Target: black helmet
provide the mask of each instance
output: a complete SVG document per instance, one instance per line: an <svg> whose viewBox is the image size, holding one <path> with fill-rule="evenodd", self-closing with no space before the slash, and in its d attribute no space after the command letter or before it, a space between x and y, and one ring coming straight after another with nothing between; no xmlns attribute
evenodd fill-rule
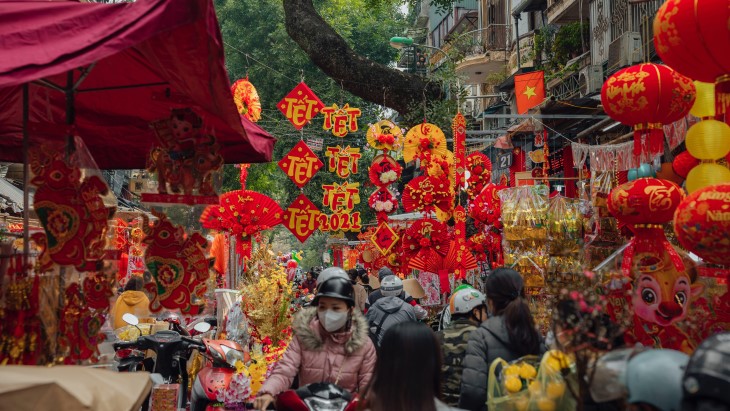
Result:
<svg viewBox="0 0 730 411"><path fill-rule="evenodd" d="M331 277L318 286L317 292L312 302L315 307L318 303L319 297L330 297L344 300L348 306L354 306L353 291L353 285L348 279L337 276L338 277Z"/></svg>
<svg viewBox="0 0 730 411"><path fill-rule="evenodd" d="M727 406L730 405L730 331L712 336L702 342L691 357L685 371L683 382L684 401L691 402L702 399L708 399L717 401Z"/></svg>

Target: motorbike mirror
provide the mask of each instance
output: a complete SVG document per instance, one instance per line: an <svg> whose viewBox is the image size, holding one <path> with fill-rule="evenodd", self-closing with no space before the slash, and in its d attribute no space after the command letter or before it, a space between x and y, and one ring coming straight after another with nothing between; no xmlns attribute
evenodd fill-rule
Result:
<svg viewBox="0 0 730 411"><path fill-rule="evenodd" d="M133 314L129 313L125 313L124 315L123 313L122 320L127 324L135 326L139 324L139 320L138 317Z"/></svg>
<svg viewBox="0 0 730 411"><path fill-rule="evenodd" d="M204 333L208 332L211 328L211 325L206 322L200 322L196 324L195 323L194 330L200 333Z"/></svg>

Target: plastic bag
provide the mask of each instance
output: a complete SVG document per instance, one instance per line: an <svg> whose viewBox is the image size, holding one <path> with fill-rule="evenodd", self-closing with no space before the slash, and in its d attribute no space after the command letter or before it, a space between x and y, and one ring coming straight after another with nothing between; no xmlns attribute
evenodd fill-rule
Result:
<svg viewBox="0 0 730 411"><path fill-rule="evenodd" d="M509 363L501 359L497 359L491 364L489 372L487 407L489 411L570 411L576 409L576 403L568 387L569 382L564 376L573 372L571 362L566 355L558 351L550 351L541 358L534 356L526 356Z"/></svg>

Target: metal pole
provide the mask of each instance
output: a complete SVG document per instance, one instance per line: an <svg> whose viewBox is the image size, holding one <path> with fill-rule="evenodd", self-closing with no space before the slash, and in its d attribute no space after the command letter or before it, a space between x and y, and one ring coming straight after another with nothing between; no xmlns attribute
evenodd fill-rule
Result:
<svg viewBox="0 0 730 411"><path fill-rule="evenodd" d="M28 265L28 261L30 249L29 245L29 218L30 210L29 197L30 181L29 158L29 138L28 134L29 112L29 84L24 82L22 90L22 111L23 155L23 265L24 269Z"/></svg>
<svg viewBox="0 0 730 411"><path fill-rule="evenodd" d="M519 24L519 17L520 16L516 15L514 16L515 24L516 42L517 62L517 66L518 72L521 68L520 45Z"/></svg>

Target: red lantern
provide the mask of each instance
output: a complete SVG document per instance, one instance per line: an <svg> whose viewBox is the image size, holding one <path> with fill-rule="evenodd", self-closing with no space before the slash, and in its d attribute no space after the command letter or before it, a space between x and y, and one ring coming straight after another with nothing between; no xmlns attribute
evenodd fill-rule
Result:
<svg viewBox="0 0 730 411"><path fill-rule="evenodd" d="M683 190L673 182L651 178L641 178L616 187L611 193L608 200L608 209L620 222L632 225L642 225L663 224L672 220L674 211L685 196Z"/></svg>
<svg viewBox="0 0 730 411"><path fill-rule="evenodd" d="M693 157L688 151L684 151L675 157L672 163L672 168L676 174L684 179L686 179L689 172L694 167L699 164L699 160Z"/></svg>
<svg viewBox="0 0 730 411"><path fill-rule="evenodd" d="M687 197L677 208L674 221L674 228L678 240L682 246L709 262L722 265L730 266L730 210L728 206L730 202L730 183L725 183L704 188L697 190Z"/></svg>
<svg viewBox="0 0 730 411"><path fill-rule="evenodd" d="M663 125L672 123L685 117L694 103L696 91L692 80L666 66L649 63L645 63L623 69L609 77L604 84L601 93L601 100L605 111L612 118L634 128L634 154L638 157L644 150L652 155L662 154L664 140ZM642 138L648 134L648 144L642 144Z"/></svg>
<svg viewBox="0 0 730 411"><path fill-rule="evenodd" d="M730 18L730 9L725 1L671 0L666 2L658 9L653 26L655 49L664 62L684 75L703 82L715 83L716 87L718 113L722 114L730 101L730 54L726 52L730 49L730 29L728 25Z"/></svg>

